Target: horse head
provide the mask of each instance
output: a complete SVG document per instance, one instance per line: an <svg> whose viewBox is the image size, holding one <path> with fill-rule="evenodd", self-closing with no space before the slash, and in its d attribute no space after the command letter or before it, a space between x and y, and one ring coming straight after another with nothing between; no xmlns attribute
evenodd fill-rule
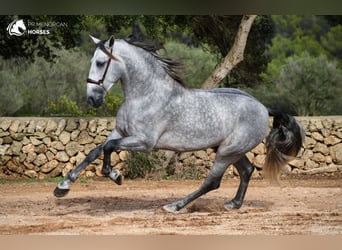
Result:
<svg viewBox="0 0 342 250"><path fill-rule="evenodd" d="M87 81L87 99L89 104L94 107L100 107L104 101L105 96L109 90L117 80L121 77L123 69L123 65L122 60L113 55L114 45L115 40L113 36L107 40L103 41L94 37L90 36L96 45L96 49L93 56Z"/></svg>

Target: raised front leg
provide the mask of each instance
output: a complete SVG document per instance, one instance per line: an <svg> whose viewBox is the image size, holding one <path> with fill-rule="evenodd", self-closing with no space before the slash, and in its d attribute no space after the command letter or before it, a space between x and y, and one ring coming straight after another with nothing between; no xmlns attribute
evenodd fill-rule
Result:
<svg viewBox="0 0 342 250"><path fill-rule="evenodd" d="M78 177L83 170L93 161L99 157L102 154L103 150L103 144L101 144L101 145L97 147L90 151L86 158L73 170L70 171L67 175L65 179L59 183L58 184L54 191L54 195L57 197L62 197L66 195L67 195L70 190L70 182L74 182Z"/></svg>
<svg viewBox="0 0 342 250"><path fill-rule="evenodd" d="M107 142L104 146L103 150L104 152L103 169L111 169L111 164L110 157L112 152L115 151L119 150L138 151L144 151L142 152L151 151L153 148L153 143L150 143L146 141L143 137L135 136L129 136L131 137L126 137L118 139L111 140Z"/></svg>
<svg viewBox="0 0 342 250"><path fill-rule="evenodd" d="M120 134L114 129L108 137L105 142L92 150L89 153L86 157L75 169L70 171L67 175L65 179L59 183L58 184L54 191L54 195L57 197L62 197L66 195L67 195L70 190L70 183L75 181L83 170L92 162L100 156L103 152L104 145L110 140L113 139L117 138L121 138ZM123 182L122 181L121 173L117 170L106 169L102 169L103 173L108 176L112 179L119 185Z"/></svg>
<svg viewBox="0 0 342 250"><path fill-rule="evenodd" d="M241 207L246 193L250 178L254 170L254 167L250 162L246 156L244 156L233 165L237 168L240 178L240 184L236 195L234 199L233 199L229 202L225 203L224 206L227 209L238 209Z"/></svg>

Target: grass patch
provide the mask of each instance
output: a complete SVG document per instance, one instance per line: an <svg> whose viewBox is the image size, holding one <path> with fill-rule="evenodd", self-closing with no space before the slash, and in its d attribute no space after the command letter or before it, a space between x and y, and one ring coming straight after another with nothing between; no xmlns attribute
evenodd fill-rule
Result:
<svg viewBox="0 0 342 250"><path fill-rule="evenodd" d="M64 178L65 177L55 177L53 178L49 178L42 180L42 182L46 182L57 183L61 182Z"/></svg>
<svg viewBox="0 0 342 250"><path fill-rule="evenodd" d="M1 184L16 183L58 183L65 179L63 178L65 177L54 177L54 178L38 179L32 178L26 179L22 178L14 179L0 179L0 186ZM86 178L80 178L80 182L83 183L87 183L88 181L88 179Z"/></svg>

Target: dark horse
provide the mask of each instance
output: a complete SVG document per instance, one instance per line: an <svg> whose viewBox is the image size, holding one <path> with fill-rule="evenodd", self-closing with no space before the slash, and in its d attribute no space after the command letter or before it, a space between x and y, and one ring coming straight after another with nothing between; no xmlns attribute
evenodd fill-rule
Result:
<svg viewBox="0 0 342 250"><path fill-rule="evenodd" d="M157 54L155 47L150 44L138 42L130 38L122 40L115 40L112 36L108 41L102 41L92 37L97 46L91 61L91 66L87 83L87 97L90 104L95 107L99 107L104 101L104 97L113 84L120 79L124 90L125 99L116 116L116 126L104 143L92 150L81 164L71 171L63 181L59 183L54 193L58 198L68 193L70 182L75 180L86 166L104 152L104 159L102 173L121 185L121 173L111 167L110 158L111 153L116 150L142 151L147 152L157 149L164 149L176 151L191 151L213 147L217 148L216 158L209 174L199 189L185 197L163 207L167 211L174 212L182 208L192 201L204 194L219 187L223 175L229 165L234 164L240 176L240 184L235 198L224 204L226 209L237 208L241 207L254 168L245 154L261 142L266 136L269 130L269 115L274 116L273 127L266 139L267 154L265 162L265 168L273 177L277 176L280 168L288 162L290 156L296 156L303 142L304 132L299 123L292 117L282 112L268 109L253 97L239 89L225 88L204 90L200 89L188 89L181 84L181 80L177 75L175 69L179 65L173 61Z"/></svg>

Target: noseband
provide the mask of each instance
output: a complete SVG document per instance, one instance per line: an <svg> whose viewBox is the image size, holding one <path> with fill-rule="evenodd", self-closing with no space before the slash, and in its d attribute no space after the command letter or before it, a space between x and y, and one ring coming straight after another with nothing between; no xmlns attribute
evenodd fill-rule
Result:
<svg viewBox="0 0 342 250"><path fill-rule="evenodd" d="M99 45L99 47L109 58L107 62L105 70L101 79L96 81L97 80L90 79L92 78L87 78L87 83L95 84L101 86L107 93L107 91L103 83L105 79L106 75L108 71L109 65L110 67L111 60L119 60L112 55L113 48L111 48L110 52L106 50L104 46Z"/></svg>

